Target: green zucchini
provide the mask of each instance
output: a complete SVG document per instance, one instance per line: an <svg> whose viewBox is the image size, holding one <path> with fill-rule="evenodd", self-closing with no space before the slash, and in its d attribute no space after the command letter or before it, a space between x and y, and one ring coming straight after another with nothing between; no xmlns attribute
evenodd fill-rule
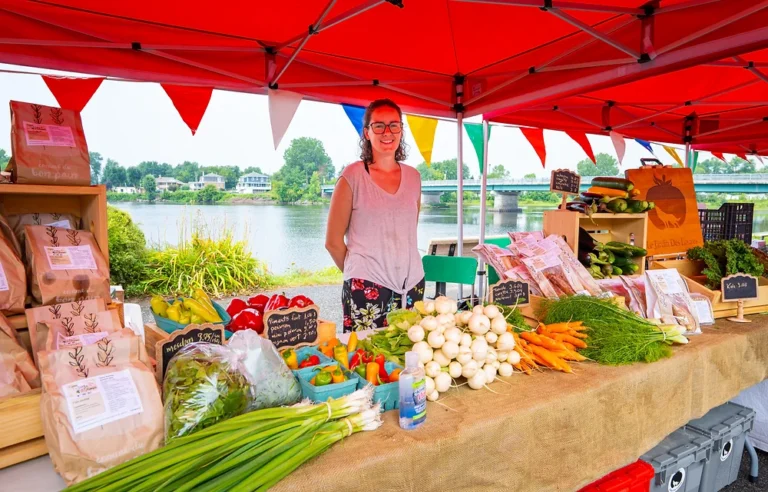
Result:
<svg viewBox="0 0 768 492"><path fill-rule="evenodd" d="M641 200L627 200L627 213L641 213L645 211L648 207L648 202Z"/></svg>
<svg viewBox="0 0 768 492"><path fill-rule="evenodd" d="M640 269L639 265L635 264L636 263L632 263L628 266L629 272L627 273L633 274L637 273L639 270Z"/></svg>
<svg viewBox="0 0 768 492"><path fill-rule="evenodd" d="M622 246L617 246L614 244L607 243L609 244L604 245L603 248L606 253L609 252L615 256L619 256L627 258L631 258L633 253Z"/></svg>
<svg viewBox="0 0 768 492"><path fill-rule="evenodd" d="M626 200L622 199L615 199L607 203L606 206L609 210L615 213L621 213L627 211L628 204Z"/></svg>
<svg viewBox="0 0 768 492"><path fill-rule="evenodd" d="M594 186L608 188L626 191L632 191L634 187L633 183L627 179L615 177L594 177L590 185Z"/></svg>
<svg viewBox="0 0 768 492"><path fill-rule="evenodd" d="M633 257L639 257L646 256L647 252L645 249L627 244L619 242L612 241L605 245L606 249L610 249L614 254L617 254L617 250L622 250L626 252Z"/></svg>
<svg viewBox="0 0 768 492"><path fill-rule="evenodd" d="M613 266L612 271L612 275L621 275L623 274L623 270L620 268L616 266Z"/></svg>
<svg viewBox="0 0 768 492"><path fill-rule="evenodd" d="M614 259L613 265L619 267L623 269L629 268L631 264L632 265L634 264L630 258L628 257L619 256L615 256L615 261Z"/></svg>

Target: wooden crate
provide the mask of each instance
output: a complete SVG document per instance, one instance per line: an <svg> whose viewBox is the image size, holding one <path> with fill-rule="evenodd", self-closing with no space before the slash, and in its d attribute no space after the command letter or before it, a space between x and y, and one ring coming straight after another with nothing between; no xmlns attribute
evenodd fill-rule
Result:
<svg viewBox="0 0 768 492"><path fill-rule="evenodd" d="M616 241L629 244L631 235L634 234L635 245L642 248L646 248L647 229L647 213L637 214L620 214L602 213L594 214L590 217L573 211L554 210L544 212L543 229L544 235L556 234L562 236L575 253L578 254L578 240L580 227L587 231L596 240L603 243L611 241ZM638 274L644 273L645 268L644 258L635 258L634 260L640 267Z"/></svg>
<svg viewBox="0 0 768 492"><path fill-rule="evenodd" d="M0 434L0 469L24 461L47 454L47 450L43 436L42 423L40 413L40 388L23 394L4 398L0 398L0 414L3 418L3 430Z"/></svg>
<svg viewBox="0 0 768 492"><path fill-rule="evenodd" d="M713 314L716 319L737 316L737 304L733 302L721 302L721 291L709 289L706 285L706 277L701 274L704 264L700 261L694 261L686 259L673 259L667 260L653 259L649 265L649 269L676 269L684 280L690 292L700 294L708 298L712 304ZM768 278L758 277L758 299L744 301L744 314L754 314L768 312Z"/></svg>

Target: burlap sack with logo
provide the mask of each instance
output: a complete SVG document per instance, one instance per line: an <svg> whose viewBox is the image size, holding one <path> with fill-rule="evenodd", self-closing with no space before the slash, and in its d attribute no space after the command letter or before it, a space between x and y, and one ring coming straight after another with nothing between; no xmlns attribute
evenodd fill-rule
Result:
<svg viewBox="0 0 768 492"><path fill-rule="evenodd" d="M37 356L38 352L46 349L47 331L43 331L39 333L37 328L39 323L53 324L62 322L63 318L81 318L86 316L90 317L98 313L106 310L106 302L102 299L90 299L86 300L31 308L25 310L26 317L35 364L39 364Z"/></svg>
<svg viewBox="0 0 768 492"><path fill-rule="evenodd" d="M71 229L64 229L53 226L32 226L27 225L24 230L27 237L27 260L31 265L29 284L31 293L34 299L41 304L53 304L93 298L102 298L109 303L110 295L109 268L92 234L88 232Z"/></svg>
<svg viewBox="0 0 768 492"><path fill-rule="evenodd" d="M16 373L21 374L25 383L24 385L15 385L13 386L23 392L21 388L36 388L40 386L40 380L39 373L31 357L25 348L18 343L15 332L6 318L0 314L0 359L2 359L0 366L6 367L6 372L10 375L10 368ZM3 393L2 387L4 383L0 380L0 394ZM17 380L16 376L13 376L12 380Z"/></svg>
<svg viewBox="0 0 768 492"><path fill-rule="evenodd" d="M68 185L90 185L90 160L82 123L79 113L69 110L35 104L10 101L11 121L11 153L13 157L8 166L13 182L27 184Z"/></svg>
<svg viewBox="0 0 768 492"><path fill-rule="evenodd" d="M0 311L3 314L17 314L23 312L25 306L27 291L27 282L25 269L20 257L16 253L14 247L0 234Z"/></svg>
<svg viewBox="0 0 768 492"><path fill-rule="evenodd" d="M55 469L69 485L83 480L129 460L157 449L162 444L164 419L160 393L152 371L141 360L147 356L140 337L129 336L121 338L108 337L97 344L39 353L42 379L41 415L46 444Z"/></svg>
<svg viewBox="0 0 768 492"><path fill-rule="evenodd" d="M47 213L31 213L27 214L8 215L6 220L8 226L12 232L15 241L21 251L20 256L26 265L27 264L26 253L26 237L24 227L27 225L49 225L66 229L80 229L80 218L71 214ZM5 232L2 222L0 222L0 228Z"/></svg>

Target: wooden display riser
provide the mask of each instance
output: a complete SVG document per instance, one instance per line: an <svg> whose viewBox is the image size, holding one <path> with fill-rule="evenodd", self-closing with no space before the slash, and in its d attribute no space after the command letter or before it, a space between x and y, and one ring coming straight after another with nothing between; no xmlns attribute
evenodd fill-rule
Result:
<svg viewBox="0 0 768 492"><path fill-rule="evenodd" d="M40 411L40 389L36 389L24 394L0 399L0 414L3 418L3 430L0 434L0 468L2 468L46 454L47 450L43 437L43 432Z"/></svg>

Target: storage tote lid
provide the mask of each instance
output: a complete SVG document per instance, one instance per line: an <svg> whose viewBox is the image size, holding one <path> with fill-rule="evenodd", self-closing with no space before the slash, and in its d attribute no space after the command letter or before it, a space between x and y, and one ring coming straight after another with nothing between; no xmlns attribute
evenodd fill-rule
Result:
<svg viewBox="0 0 768 492"><path fill-rule="evenodd" d="M662 472L672 467L678 468L687 466L697 460L696 453L712 446L712 439L684 428L675 431L664 439L664 440L651 450L643 455L641 459L651 464L654 468L656 472Z"/></svg>
<svg viewBox="0 0 768 492"><path fill-rule="evenodd" d="M724 438L732 433L736 428L740 433L751 430L755 415L755 410L730 402L724 404L711 410L701 418L690 421L687 426L697 431L702 432L714 439Z"/></svg>

